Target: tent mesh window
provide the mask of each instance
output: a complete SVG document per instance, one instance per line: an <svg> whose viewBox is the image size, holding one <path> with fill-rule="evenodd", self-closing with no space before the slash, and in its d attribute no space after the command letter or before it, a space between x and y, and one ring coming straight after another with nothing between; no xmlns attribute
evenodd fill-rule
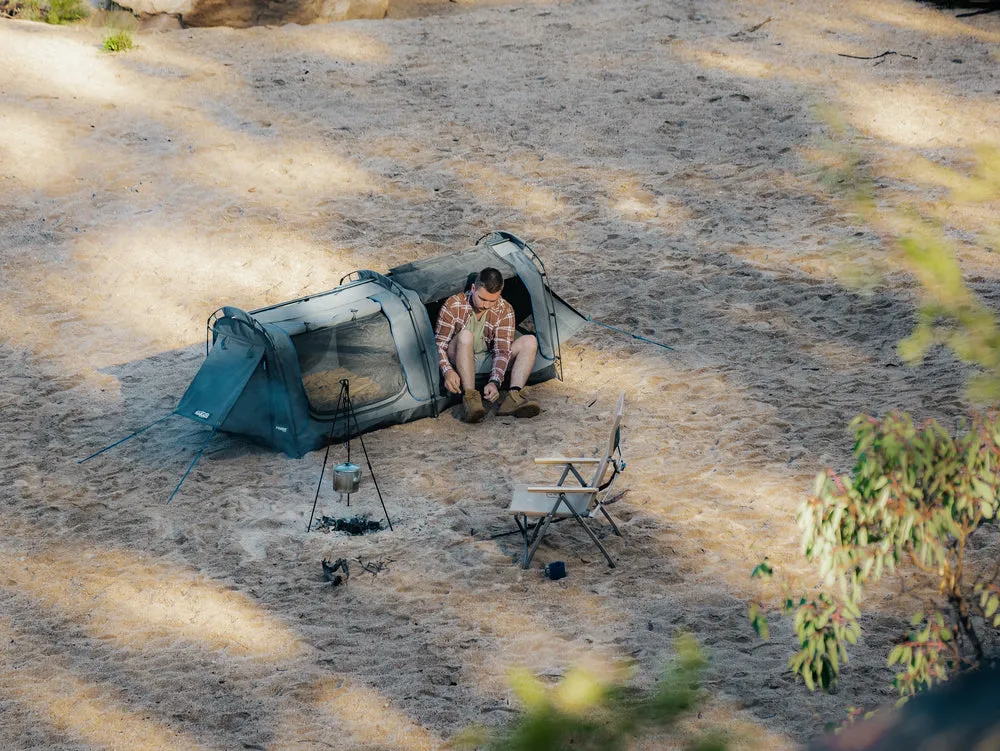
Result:
<svg viewBox="0 0 1000 751"><path fill-rule="evenodd" d="M355 408L377 402L400 393L405 385L404 374L388 320L382 313L365 318L306 332L293 337L305 390L312 410L320 414L331 414L336 411L341 379L349 379L351 399Z"/></svg>

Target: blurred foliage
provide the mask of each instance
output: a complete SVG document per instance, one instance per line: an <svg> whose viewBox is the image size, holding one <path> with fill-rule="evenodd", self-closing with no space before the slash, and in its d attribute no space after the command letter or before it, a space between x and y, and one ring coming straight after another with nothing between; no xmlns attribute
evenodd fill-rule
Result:
<svg viewBox="0 0 1000 751"><path fill-rule="evenodd" d="M833 135L816 157L823 167L820 182L844 203L845 209L863 225L873 230L899 263L916 277L921 289L915 329L897 345L900 356L911 365L920 362L934 345L945 345L962 361L978 367L968 384L967 397L981 405L1000 403L1000 328L995 313L978 298L965 281L959 259L963 246L991 255L1000 249L1000 233L992 210L1000 210L1000 148L983 146L977 149L967 172L925 160L919 161L930 180L947 191L947 198L937 202L932 209L905 202L880 199L870 163L856 146L850 130L838 113L828 109L821 112ZM986 208L991 221L974 237L948 226L947 219L976 208ZM872 275L860 269L858 277L870 280Z"/></svg>
<svg viewBox="0 0 1000 751"><path fill-rule="evenodd" d="M503 729L491 732L484 728L471 728L454 740L457 748L498 751L616 751L626 748L648 728L668 728L682 735L676 727L677 722L700 704L703 697L700 688L701 676L707 664L704 655L693 636L683 635L674 640L676 656L659 682L655 692L648 694L616 682L606 682L592 673L582 669L574 669L557 685L549 687L525 670L516 671L512 676L512 686L523 709L515 721ZM724 751L726 745L719 735L710 735L696 738L684 738L685 747L697 751Z"/></svg>
<svg viewBox="0 0 1000 751"><path fill-rule="evenodd" d="M91 10L84 0L0 0L0 17L8 17L32 21L43 21L50 24L66 24L86 18Z"/></svg>
<svg viewBox="0 0 1000 751"><path fill-rule="evenodd" d="M43 21L43 12L38 0L0 0L0 17L5 17L14 18L31 21Z"/></svg>
<svg viewBox="0 0 1000 751"><path fill-rule="evenodd" d="M828 471L818 474L814 494L800 505L797 516L804 558L817 567L824 590L815 597L784 598L783 612L793 614L799 648L789 661L790 668L811 689L834 687L847 657L847 646L855 643L861 632L859 620L866 589L887 574L909 579L920 573L934 582L925 610L912 616L910 631L889 651L888 664L899 668L893 683L903 698L997 656L987 653L981 633L989 630L994 645L1000 624L1000 563L996 556L969 557L970 543L989 524L995 528L1000 487L1000 419L996 413L976 415L953 436L932 420L918 426L906 414L892 414L881 420L862 415L852 422L856 463L849 476ZM766 639L766 620L758 603L750 608L751 624ZM753 571L756 578L769 579L774 572L764 563Z"/></svg>
<svg viewBox="0 0 1000 751"><path fill-rule="evenodd" d="M104 33L101 47L103 51L111 53L124 52L133 49L135 45L133 35L138 31L138 22L136 17L130 12L119 10L100 10L93 16L93 24L103 26Z"/></svg>
<svg viewBox="0 0 1000 751"><path fill-rule="evenodd" d="M86 18L89 13L89 8L84 0L49 0L49 5L45 13L45 21L50 24L63 24L68 23Z"/></svg>

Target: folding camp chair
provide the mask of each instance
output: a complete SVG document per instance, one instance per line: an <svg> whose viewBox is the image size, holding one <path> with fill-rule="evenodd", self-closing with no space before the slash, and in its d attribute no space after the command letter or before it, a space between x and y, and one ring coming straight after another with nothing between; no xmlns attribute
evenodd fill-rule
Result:
<svg viewBox="0 0 1000 751"><path fill-rule="evenodd" d="M513 516L524 542L522 568L527 569L541 541L551 523L570 518L576 519L600 550L612 568L616 566L608 552L584 519L595 518L599 511L607 520L616 535L621 536L621 532L605 508L618 475L626 468L621 451L621 430L624 417L624 392L618 401L608 442L600 456L589 458L567 458L559 457L535 458L535 464L562 466L561 479L553 486L531 486L524 484L515 486L513 498L508 510ZM589 481L585 479L578 467L595 467ZM579 482L580 486L564 484L571 475Z"/></svg>

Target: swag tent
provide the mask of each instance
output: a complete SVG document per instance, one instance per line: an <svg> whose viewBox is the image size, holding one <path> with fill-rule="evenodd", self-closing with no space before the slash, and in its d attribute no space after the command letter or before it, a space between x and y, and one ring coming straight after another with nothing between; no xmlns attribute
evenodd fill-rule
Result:
<svg viewBox="0 0 1000 751"><path fill-rule="evenodd" d="M173 413L222 431L242 435L296 458L348 434L346 415L337 411L342 379L348 379L358 429L364 431L438 414L453 398L443 388L433 330L439 309L448 296L467 289L477 272L488 265L499 269L505 277L504 298L513 305L519 332L536 334L539 345L529 384L562 377L560 343L584 326L586 319L550 289L542 262L528 245L509 232L495 231L469 249L396 267L383 275L369 270L355 271L332 290L247 312L231 306L220 308L208 320L207 357Z"/></svg>

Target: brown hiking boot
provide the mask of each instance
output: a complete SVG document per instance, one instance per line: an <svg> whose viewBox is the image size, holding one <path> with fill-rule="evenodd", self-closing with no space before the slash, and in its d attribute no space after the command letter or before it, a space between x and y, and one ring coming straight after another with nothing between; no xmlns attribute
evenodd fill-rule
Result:
<svg viewBox="0 0 1000 751"><path fill-rule="evenodd" d="M479 423L485 416L486 412L482 400L480 392L474 389L464 391L463 402L464 411L462 421L469 423Z"/></svg>
<svg viewBox="0 0 1000 751"><path fill-rule="evenodd" d="M508 416L512 415L518 418L528 418L536 416L540 413L540 405L535 401L525 394L524 389L516 391L508 391L504 399L501 403L497 411L498 416Z"/></svg>

